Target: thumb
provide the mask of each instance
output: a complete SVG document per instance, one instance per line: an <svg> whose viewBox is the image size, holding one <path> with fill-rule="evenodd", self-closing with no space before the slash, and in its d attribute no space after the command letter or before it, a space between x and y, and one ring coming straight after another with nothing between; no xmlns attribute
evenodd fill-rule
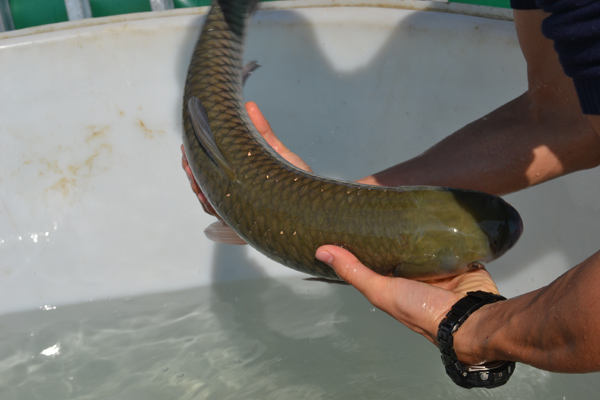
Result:
<svg viewBox="0 0 600 400"><path fill-rule="evenodd" d="M318 248L315 257L333 268L339 277L356 288L376 307L387 313L411 329L423 335L433 343L436 343L437 328L439 324L441 315L445 315L447 308L439 305L454 304L456 298L449 302L443 302L448 296L439 296L443 293L447 295L452 293L422 282L396 277L392 278L378 274L364 265L352 254L346 250L332 245L326 245ZM439 310L445 310L442 314Z"/></svg>
<svg viewBox="0 0 600 400"><path fill-rule="evenodd" d="M343 280L356 288L377 307L383 300L382 296L386 296L391 278L383 276L373 271L364 265L350 252L340 247L332 245L325 245L318 248L316 252L315 257L333 268L337 275Z"/></svg>

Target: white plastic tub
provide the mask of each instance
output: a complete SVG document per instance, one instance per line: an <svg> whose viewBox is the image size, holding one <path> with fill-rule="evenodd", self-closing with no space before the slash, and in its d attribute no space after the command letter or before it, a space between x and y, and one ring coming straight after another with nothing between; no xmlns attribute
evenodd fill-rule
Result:
<svg viewBox="0 0 600 400"><path fill-rule="evenodd" d="M372 307L351 288L303 281L304 276L266 259L251 248L216 245L205 238L202 230L213 221L199 206L180 167L181 99L186 69L205 8L59 24L0 35L0 118L0 332L0 398L21 400L46 394L50 398L150 398L149 394L163 393L157 398L403 398L478 398L483 395L498 398L588 398L600 388L596 375L557 375L520 365L508 386L488 393L458 389L445 376L435 348ZM253 75L246 86L246 99L257 102L281 139L321 174L353 180L414 156L457 129L522 93L526 83L525 67L508 14L483 8L420 2L361 3L336 1L333 8L318 2L266 3L249 28L247 60L258 60L263 67ZM597 250L598 173L584 172L506 197L524 217L525 233L514 249L488 267L505 296L514 296L546 284ZM153 318L168 306L196 305L182 334L168 328L158 340L169 355L145 347L140 330L171 325ZM111 315L122 315L134 325L123 328L130 336L131 347L113 343ZM187 347L191 341L207 343L227 336L219 354ZM235 348L243 344L260 353L247 364L240 361L247 352ZM77 351L86 341L92 348L107 347L96 355ZM190 354L183 360L170 358L182 345ZM129 364L120 358L129 347L136 362ZM78 358L84 367L64 367ZM153 384L124 384L137 378ZM217 324L220 329L209 334L202 330Z"/></svg>

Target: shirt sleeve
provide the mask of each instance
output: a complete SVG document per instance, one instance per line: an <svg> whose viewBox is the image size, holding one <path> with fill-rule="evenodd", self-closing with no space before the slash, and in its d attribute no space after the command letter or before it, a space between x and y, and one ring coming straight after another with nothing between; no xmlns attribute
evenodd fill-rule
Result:
<svg viewBox="0 0 600 400"><path fill-rule="evenodd" d="M600 111L600 1L592 0L511 0L512 9L527 10L540 8L551 14L542 23L543 34L554 41L554 45L565 73L572 78L576 89L583 113L599 115Z"/></svg>
<svg viewBox="0 0 600 400"><path fill-rule="evenodd" d="M552 39L565 73L572 78L584 113L600 115L600 2L593 0L537 0L544 10L552 14L542 22L542 30L545 36Z"/></svg>

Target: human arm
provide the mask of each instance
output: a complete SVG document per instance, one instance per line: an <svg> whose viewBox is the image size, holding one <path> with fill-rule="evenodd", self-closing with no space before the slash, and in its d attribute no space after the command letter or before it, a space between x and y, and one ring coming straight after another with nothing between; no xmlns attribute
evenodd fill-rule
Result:
<svg viewBox="0 0 600 400"><path fill-rule="evenodd" d="M372 175L356 180L361 183L390 186L427 184L480 190L489 193L502 195L544 182L575 171L592 168L600 164L600 116L582 115L572 80L564 74L551 40L542 35L540 25L547 14L539 10L521 11L515 10L514 15L520 44L527 62L528 82L527 92L479 119L465 126L419 156ZM249 101L246 109L260 134L285 158L298 167L309 170L309 166L277 139L268 123L255 104ZM184 158L184 168L191 179L191 173ZM192 179L192 187L197 194L201 192ZM209 203L201 199L205 206Z"/></svg>
<svg viewBox="0 0 600 400"><path fill-rule="evenodd" d="M500 195L517 191L575 171L592 168L600 164L600 138L589 121L600 117L583 116L572 80L564 74L551 41L542 35L540 25L547 15L540 10L522 11L515 10L514 15L519 39L528 67L528 91L522 95L454 133L419 156L375 174L362 178L358 182L390 186L425 184L475 189Z"/></svg>
<svg viewBox="0 0 600 400"><path fill-rule="evenodd" d="M391 185L421 183L478 189L497 194L509 193L575 171L598 166L600 156L600 117L596 115L583 116L571 79L564 75L550 41L541 36L540 26L545 14L540 11L515 11L515 18L523 51L528 64L529 89L525 94L479 120L463 128L422 155L383 172L364 178L361 182ZM600 332L600 305L597 287L600 283L600 252L570 270L548 286L509 300L485 306L472 314L454 335L454 348L460 361L466 364L477 364L497 360L520 361L546 370L565 372L584 372L600 370L600 345L595 339ZM323 246L317 252L317 257L329 263L341 277L356 287L375 305L435 343L438 325L454 303L470 290L496 291L487 273L481 269L454 278L428 284L376 276L348 252L333 246Z"/></svg>
<svg viewBox="0 0 600 400"><path fill-rule="evenodd" d="M600 343L596 339L600 334L600 293L597 289L600 282L600 251L570 270L548 286L512 299L484 306L470 316L454 335L454 349L460 361L469 365L479 365L490 361L503 360L523 362L548 371L579 373L600 370ZM438 327L450 307L470 291L482 290L494 293L498 292L487 271L479 269L448 279L426 283L400 278L392 278L379 275L366 267L347 251L335 246L328 245L317 249L317 258L333 267L339 276L359 290L371 303L435 344Z"/></svg>
<svg viewBox="0 0 600 400"><path fill-rule="evenodd" d="M600 251L564 274L549 285L540 289L506 301L485 306L470 316L454 337L454 348L462 361L472 364L477 364L487 360L504 360L521 361L539 368L551 371L577 373L596 371L600 370L600 342L596 340L600 333L600 292L597 287L600 282Z"/></svg>

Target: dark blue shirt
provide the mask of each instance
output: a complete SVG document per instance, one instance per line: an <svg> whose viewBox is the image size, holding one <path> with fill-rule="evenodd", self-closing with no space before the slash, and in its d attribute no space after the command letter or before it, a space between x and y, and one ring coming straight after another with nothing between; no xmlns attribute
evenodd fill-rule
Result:
<svg viewBox="0 0 600 400"><path fill-rule="evenodd" d="M585 114L600 114L600 1L590 0L511 0L511 6L515 9L527 10L540 8L551 14L542 22L542 31L545 36L554 41L554 45L565 73L573 79L582 109Z"/></svg>

